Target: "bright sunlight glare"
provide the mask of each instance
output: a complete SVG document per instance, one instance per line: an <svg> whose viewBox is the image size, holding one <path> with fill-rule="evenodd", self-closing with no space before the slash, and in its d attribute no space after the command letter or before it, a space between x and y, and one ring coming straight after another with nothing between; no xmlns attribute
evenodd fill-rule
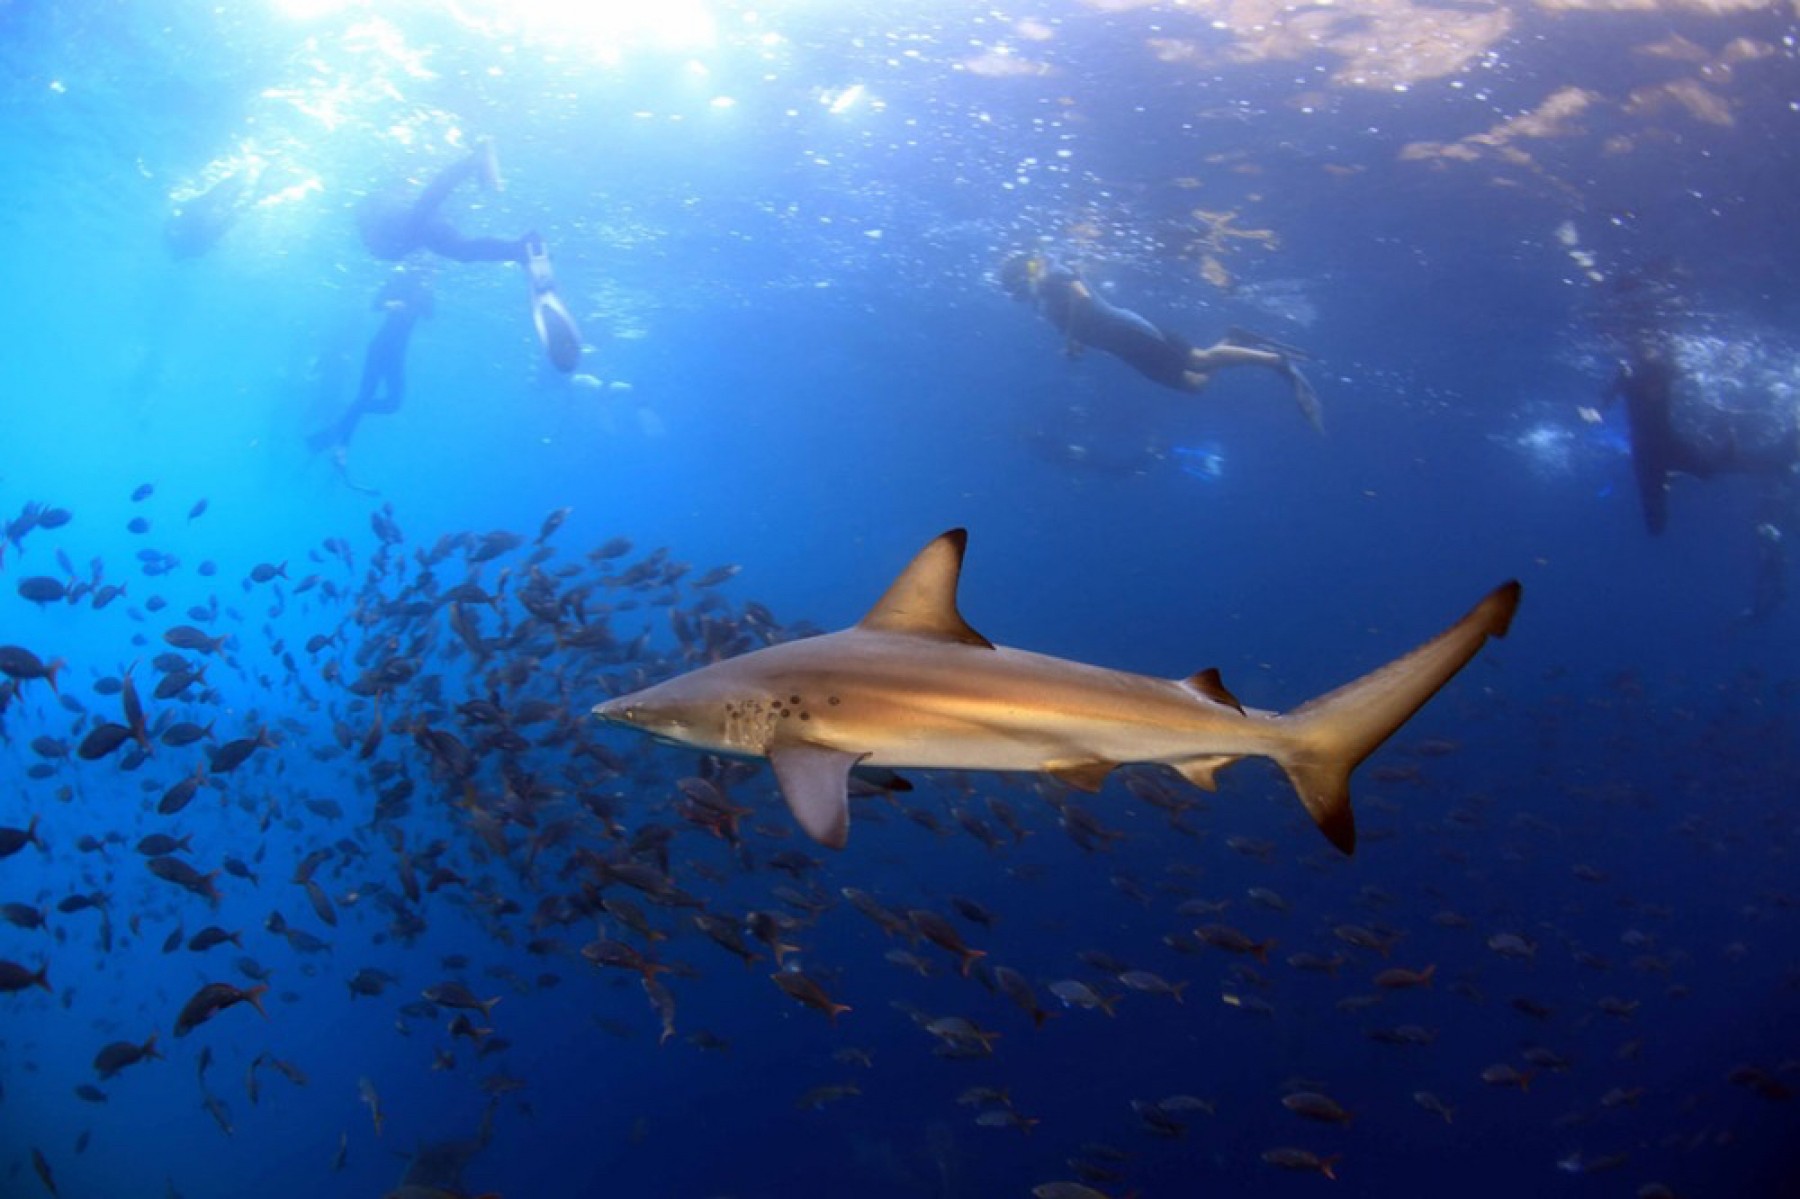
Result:
<svg viewBox="0 0 1800 1199"><path fill-rule="evenodd" d="M688 52L711 47L716 42L717 24L706 0L416 0L412 7L438 10L472 30L485 35L512 36L566 50L586 50L604 59L617 60L633 48ZM366 0L269 0L277 14L289 20L311 21L366 7Z"/></svg>

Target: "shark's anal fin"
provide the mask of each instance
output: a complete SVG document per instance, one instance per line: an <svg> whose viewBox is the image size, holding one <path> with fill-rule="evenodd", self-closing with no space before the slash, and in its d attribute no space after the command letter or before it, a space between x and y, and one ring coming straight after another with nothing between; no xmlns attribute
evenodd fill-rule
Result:
<svg viewBox="0 0 1800 1199"><path fill-rule="evenodd" d="M1184 685L1191 690L1208 699L1233 709L1241 715L1246 714L1243 706L1224 684L1217 668L1211 667L1196 673L1184 681Z"/></svg>
<svg viewBox="0 0 1800 1199"><path fill-rule="evenodd" d="M866 755L798 742L769 750L768 757L790 811L805 832L819 843L833 849L842 849L847 843L849 819L848 788L850 769Z"/></svg>
<svg viewBox="0 0 1800 1199"><path fill-rule="evenodd" d="M1190 783L1206 791L1217 791L1217 772L1240 760L1239 755L1206 755L1187 759L1173 764L1173 768Z"/></svg>
<svg viewBox="0 0 1800 1199"><path fill-rule="evenodd" d="M1044 771L1065 785L1087 792L1099 792L1108 776L1119 763L1102 761L1076 761L1072 762L1056 762L1045 764Z"/></svg>
<svg viewBox="0 0 1800 1199"><path fill-rule="evenodd" d="M866 630L901 633L938 638L993 650L993 643L969 626L959 614L956 604L960 570L967 539L966 530L956 528L937 537L919 552L857 626Z"/></svg>

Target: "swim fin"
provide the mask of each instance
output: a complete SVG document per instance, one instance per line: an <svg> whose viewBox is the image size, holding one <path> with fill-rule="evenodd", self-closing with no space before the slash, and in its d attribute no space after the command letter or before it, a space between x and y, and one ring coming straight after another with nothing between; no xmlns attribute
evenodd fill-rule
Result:
<svg viewBox="0 0 1800 1199"><path fill-rule="evenodd" d="M1325 433L1322 408L1316 392L1309 381L1291 361L1284 361L1284 372L1294 387L1295 400L1303 415L1315 432L1321 434Z"/></svg>
<svg viewBox="0 0 1800 1199"><path fill-rule="evenodd" d="M581 336L572 316L556 292L554 277L546 247L539 236L532 234L527 237L524 246L531 291L532 314L538 336L552 365L562 373L572 373L579 365L581 354Z"/></svg>

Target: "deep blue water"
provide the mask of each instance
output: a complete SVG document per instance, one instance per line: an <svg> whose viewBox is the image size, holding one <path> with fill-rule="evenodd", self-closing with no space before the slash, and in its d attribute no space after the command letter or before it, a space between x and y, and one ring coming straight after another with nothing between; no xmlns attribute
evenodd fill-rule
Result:
<svg viewBox="0 0 1800 1199"><path fill-rule="evenodd" d="M1794 415L1800 399L1795 32L1791 16L1350 3L1270 17L1254 5L657 5L258 4L16 3L0 6L4 101L0 641L62 662L56 685L25 679L0 709L0 825L40 837L0 863L0 900L45 912L47 929L0 923L0 957L49 981L0 998L0 1193L43 1194L34 1149L64 1196L388 1195L422 1146L463 1142L466 1168L428 1181L450 1195L1019 1195L1087 1169L1101 1194L1784 1195L1800 1185L1792 1144L1800 1066L1795 789L1800 712L1794 605L1748 622L1755 542L1763 480L1677 480L1665 536L1645 534L1618 408L1589 421L1614 369L1608 303L1634 272L1675 279L1693 405ZM1525 584L1518 621L1356 775L1361 847L1346 859L1321 840L1276 771L1244 763L1210 796L1162 778L1178 823L1115 778L1091 798L1033 776L907 772L911 793L857 802L848 849L821 851L795 831L766 768L729 787L748 815L738 850L680 816L676 782L701 770L696 754L598 725L586 710L613 693L693 665L669 613L740 630L762 604L788 632L850 625L930 537L970 529L961 612L995 642L1171 678L1213 665L1247 705L1285 710L1411 648L1510 576ZM515 265L437 263L401 412L366 418L339 473L306 440L350 403L390 266L364 251L352 214L365 195L455 164L478 137L496 142L505 191L465 184L444 210L467 232L542 235L588 348L573 376L545 363ZM999 260L1021 247L1053 247L1107 296L1204 345L1239 324L1305 348L1328 430L1314 435L1271 374L1229 371L1198 397L1159 388L1097 352L1068 358L1054 329L995 285ZM721 917L781 913L799 965L851 1010L830 1022L777 990L767 947L749 967L594 863L660 857L674 881ZM904 948L840 897L849 886L895 911L937 911L1056 1013L1042 1026L926 942L929 977L883 956ZM187 623L232 640L180 698L150 698L167 630ZM599 935L653 951L677 1010L669 1039L636 977L579 955ZM267 1018L240 1004L177 1039L176 1014L204 983L249 987L242 956L268 970ZM192 838L181 858L220 875L217 907L152 875L136 843L151 832ZM171 253L170 216L222 178L244 186L202 253ZM273 741L170 817L157 801L222 743L267 729ZM155 752L73 753L98 723L124 721L114 682L132 670ZM452 979L491 999L486 1051L414 1002ZM999 1034L988 1057L947 1059L911 1015L963 1016ZM1272 942L1266 961L1166 943L1211 922ZM472 604L482 656L454 634L442 592L468 579L499 598ZM97 1080L96 1052L155 1034L162 1057ZM467 702L550 709L498 742ZM1005 1087L1021 1127L978 1123L969 1087ZM1281 1098L1311 1088L1349 1110L1347 1126L1302 1119ZM1083 850L1054 806L1071 802L1120 837ZM433 766L427 728L475 750L466 778ZM1059 979L1121 997L1113 1017L1057 1002ZM324 924L290 876L321 849L315 876L339 923ZM632 899L666 939L650 944L595 904ZM1330 1158L1337 1182L1262 1160L1284 1146ZM1121 965L1183 984L1182 1002L1120 984ZM395 660L414 670L373 701L350 684ZM1132 1106L1173 1097L1181 1133L1159 1136ZM31 576L77 586L72 600L34 604L18 592ZM1386 967L1435 968L1429 988L1376 989ZM568 508L547 560L529 562L545 514ZM163 949L211 924L243 946ZM1353 923L1392 941L1386 958L1333 934ZM272 913L328 945L308 954L270 928ZM162 744L174 721L212 725L212 741ZM1525 1091L1481 1080L1499 1064L1534 1072ZM375 998L346 987L366 967L395 979ZM402 858L419 874L442 885L403 899ZM495 529L525 544L472 564ZM1016 842L989 812L1008 804L1030 835ZM1298 953L1342 958L1330 974L1293 966ZM554 612L527 616L533 570ZM1427 1045L1370 1038L1409 1025ZM804 1109L816 1087L857 1090Z"/></svg>

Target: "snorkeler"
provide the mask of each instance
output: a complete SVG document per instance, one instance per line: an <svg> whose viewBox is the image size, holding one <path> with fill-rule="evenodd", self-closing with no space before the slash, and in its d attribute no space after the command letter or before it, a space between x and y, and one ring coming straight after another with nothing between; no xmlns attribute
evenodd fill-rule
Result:
<svg viewBox="0 0 1800 1199"><path fill-rule="evenodd" d="M1012 254L998 269L999 282L1015 299L1031 303L1063 335L1067 352L1072 356L1090 347L1119 358L1147 378L1169 388L1189 392L1203 391L1219 370L1247 366L1271 370L1289 382L1302 413L1316 430L1323 432L1322 413L1315 391L1293 362L1300 355L1291 347L1234 328L1212 347L1196 348L1175 332L1156 326L1138 313L1113 305L1093 292L1076 271L1045 252Z"/></svg>
<svg viewBox="0 0 1800 1199"><path fill-rule="evenodd" d="M1675 371L1667 347L1647 337L1634 346L1631 355L1621 362L1604 399L1609 404L1621 398L1625 401L1633 469L1645 526L1651 535L1663 534L1667 521L1667 492L1669 477L1677 471L1704 478L1715 472L1715 466L1693 451L1675 432L1673 413Z"/></svg>
<svg viewBox="0 0 1800 1199"><path fill-rule="evenodd" d="M176 204L170 212L164 226L164 243L170 254L177 259L195 258L207 254L230 229L251 204L251 172L249 168L241 168L216 180L204 190Z"/></svg>
<svg viewBox="0 0 1800 1199"><path fill-rule="evenodd" d="M1800 461L1800 425L1775 413L1727 410L1699 401L1681 406L1676 392L1683 381L1673 349L1661 336L1647 335L1636 340L1613 378L1605 398L1608 403L1621 398L1625 401L1633 465L1646 527L1655 536L1666 528L1668 487L1673 475L1686 474L1703 480L1717 474L1737 473L1778 477L1791 473Z"/></svg>
<svg viewBox="0 0 1800 1199"><path fill-rule="evenodd" d="M350 406L335 422L308 438L309 447L315 451L329 449L337 472L355 491L373 490L350 480L347 469L347 447L363 415L392 414L400 410L406 393L406 354L413 328L419 319L432 315L434 307L428 270L399 266L376 294L372 307L385 317L366 349L358 391Z"/></svg>
<svg viewBox="0 0 1800 1199"><path fill-rule="evenodd" d="M440 211L451 194L464 182L478 176L489 191L500 191L502 184L492 141L484 139L469 156L439 172L416 197L410 199L393 190L371 195L357 208L356 219L364 245L376 258L398 262L421 250L458 262L515 262L527 268L534 325L552 366L564 373L574 372L580 361L581 337L571 314L558 296L547 250L535 231L513 239L464 235Z"/></svg>
<svg viewBox="0 0 1800 1199"><path fill-rule="evenodd" d="M1693 378L1684 378L1669 337L1656 329L1642 329L1634 336L1605 396L1605 401L1625 400L1633 469L1646 529L1655 537L1667 527L1669 486L1675 476L1685 474L1702 480L1720 474L1748 474L1764 480L1757 511L1753 597L1746 615L1753 620L1768 616L1782 602L1786 591L1785 527L1794 523L1800 503L1800 417L1775 411L1740 411L1720 407L1691 392Z"/></svg>

